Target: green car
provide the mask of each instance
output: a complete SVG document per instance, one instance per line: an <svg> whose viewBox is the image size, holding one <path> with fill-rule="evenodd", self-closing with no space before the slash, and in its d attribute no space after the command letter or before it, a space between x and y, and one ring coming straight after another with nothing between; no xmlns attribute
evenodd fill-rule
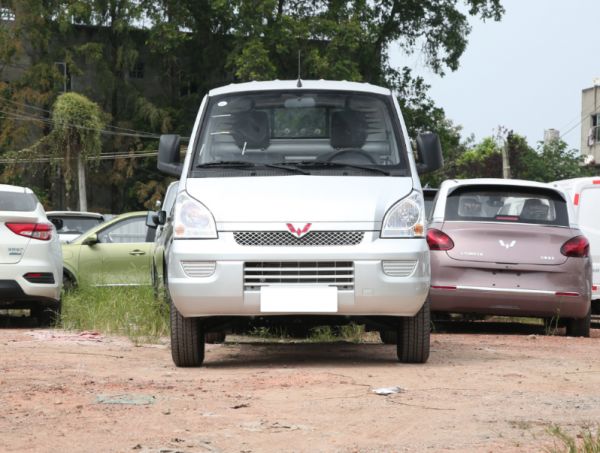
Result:
<svg viewBox="0 0 600 453"><path fill-rule="evenodd" d="M62 245L64 265L64 278L67 285L89 284L95 286L151 285L151 272L152 248L156 229L146 226L147 211L122 214L89 230L72 241Z"/></svg>

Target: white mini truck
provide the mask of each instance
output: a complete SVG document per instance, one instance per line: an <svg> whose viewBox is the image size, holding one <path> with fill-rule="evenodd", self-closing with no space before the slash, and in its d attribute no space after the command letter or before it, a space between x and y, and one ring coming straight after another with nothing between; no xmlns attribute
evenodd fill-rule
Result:
<svg viewBox="0 0 600 453"><path fill-rule="evenodd" d="M600 176L594 177L584 177L558 181L554 182L568 194L574 213L574 221L590 243L590 254L592 258L593 275L592 278L592 314L597 316L600 315Z"/></svg>
<svg viewBox="0 0 600 453"><path fill-rule="evenodd" d="M426 233L423 196L418 173L438 169L442 164L441 148L436 134L422 133L416 140L420 164L416 164L398 103L391 90L368 84L347 82L294 80L235 84L209 91L200 106L184 162L180 164L180 137L166 134L160 139L158 169L181 179L172 215L161 219L169 236L165 248L164 277L171 309L172 358L177 366L198 366L203 363L205 335L241 325L285 325L294 327L355 322L380 331L385 342L396 341L398 361L419 364L428 360L430 335L429 308L430 267Z"/></svg>

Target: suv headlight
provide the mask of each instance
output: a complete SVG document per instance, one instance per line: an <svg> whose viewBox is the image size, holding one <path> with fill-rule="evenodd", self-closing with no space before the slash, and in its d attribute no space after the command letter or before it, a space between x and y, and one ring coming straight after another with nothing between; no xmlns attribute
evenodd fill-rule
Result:
<svg viewBox="0 0 600 453"><path fill-rule="evenodd" d="M400 238L425 237L424 212L424 201L421 193L413 191L410 195L395 203L388 211L384 217L381 233L381 238Z"/></svg>
<svg viewBox="0 0 600 453"><path fill-rule="evenodd" d="M201 203L191 197L186 192L181 192L177 197L174 210L173 233L174 238L207 239L217 239L216 225L213 217L209 210Z"/></svg>

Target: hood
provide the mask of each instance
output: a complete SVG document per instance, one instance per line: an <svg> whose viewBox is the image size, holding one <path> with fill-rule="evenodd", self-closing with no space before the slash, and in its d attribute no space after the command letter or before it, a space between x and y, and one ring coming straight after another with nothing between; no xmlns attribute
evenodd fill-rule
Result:
<svg viewBox="0 0 600 453"><path fill-rule="evenodd" d="M412 189L412 179L408 177L377 177L292 175L286 176L228 178L187 178L186 189L191 196L204 204L212 213L217 223L256 222L381 222L386 212L395 202L408 195Z"/></svg>

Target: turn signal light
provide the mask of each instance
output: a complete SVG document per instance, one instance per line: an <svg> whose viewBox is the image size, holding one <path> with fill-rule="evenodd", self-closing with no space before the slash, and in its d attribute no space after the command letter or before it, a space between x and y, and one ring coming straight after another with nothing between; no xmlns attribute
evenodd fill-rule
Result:
<svg viewBox="0 0 600 453"><path fill-rule="evenodd" d="M450 237L445 233L437 229L429 229L427 233L427 242L430 250L439 250L443 251L450 250L454 247L454 243Z"/></svg>
<svg viewBox="0 0 600 453"><path fill-rule="evenodd" d="M51 240L52 236L53 225L49 223L6 223L6 226L14 233L22 236L44 241Z"/></svg>
<svg viewBox="0 0 600 453"><path fill-rule="evenodd" d="M577 236L572 238L564 243L561 248L561 252L564 256L571 257L589 257L589 247L590 249L589 241L583 236Z"/></svg>

